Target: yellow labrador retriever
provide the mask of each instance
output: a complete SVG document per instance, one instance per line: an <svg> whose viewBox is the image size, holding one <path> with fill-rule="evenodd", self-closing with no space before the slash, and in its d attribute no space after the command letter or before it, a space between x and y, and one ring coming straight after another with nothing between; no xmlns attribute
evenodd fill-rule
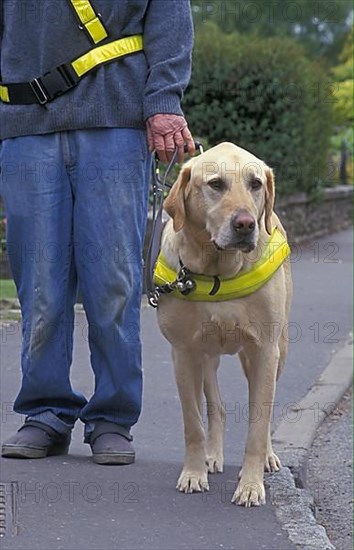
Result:
<svg viewBox="0 0 354 550"><path fill-rule="evenodd" d="M217 382L217 371L221 354L239 354L243 369L248 381L250 417L258 410L258 421L250 422L243 465L232 501L247 507L265 503L264 470L278 471L281 463L271 447L270 422L277 379L286 361L287 345L283 330L287 322L291 299L292 287L289 261L285 261L264 286L247 296L227 301L190 301L170 295L161 295L158 310L158 321L163 334L171 344L177 384L183 411L185 435L185 462L177 484L179 490L186 493L208 490L208 473L223 472L223 434L225 414ZM285 232L273 210L274 200L274 182L272 170L248 151L230 143L222 143L185 164L164 205L165 209L172 218L166 225L162 240L162 253L169 266L178 273L182 262L192 273L227 279L249 270L261 257L273 228L277 226L283 236ZM202 417L203 391L207 400L208 422L208 434L206 438Z"/></svg>

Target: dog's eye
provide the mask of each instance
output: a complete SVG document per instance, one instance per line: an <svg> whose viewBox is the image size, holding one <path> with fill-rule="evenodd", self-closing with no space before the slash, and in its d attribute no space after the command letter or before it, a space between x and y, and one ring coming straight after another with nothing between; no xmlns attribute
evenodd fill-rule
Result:
<svg viewBox="0 0 354 550"><path fill-rule="evenodd" d="M215 190L221 191L222 190L225 188L225 184L223 180L220 178L214 178L209 181L208 182L208 186Z"/></svg>
<svg viewBox="0 0 354 550"><path fill-rule="evenodd" d="M251 180L250 185L251 190L255 191L259 190L262 186L263 185L262 180L258 178L255 178Z"/></svg>

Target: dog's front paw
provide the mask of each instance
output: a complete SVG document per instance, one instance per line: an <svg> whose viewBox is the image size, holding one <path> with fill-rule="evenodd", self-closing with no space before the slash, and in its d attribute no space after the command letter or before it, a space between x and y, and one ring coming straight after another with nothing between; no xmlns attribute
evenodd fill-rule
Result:
<svg viewBox="0 0 354 550"><path fill-rule="evenodd" d="M279 471L281 467L281 463L280 460L277 455L273 452L272 452L266 457L265 466L265 471L270 472L275 472Z"/></svg>
<svg viewBox="0 0 354 550"><path fill-rule="evenodd" d="M188 493L209 491L209 487L207 474L206 470L201 472L183 469L179 478L177 484L176 488L181 492Z"/></svg>
<svg viewBox="0 0 354 550"><path fill-rule="evenodd" d="M265 491L263 483L259 482L244 482L241 480L232 498L231 502L241 506L245 506L247 508L253 506L259 506L265 503Z"/></svg>

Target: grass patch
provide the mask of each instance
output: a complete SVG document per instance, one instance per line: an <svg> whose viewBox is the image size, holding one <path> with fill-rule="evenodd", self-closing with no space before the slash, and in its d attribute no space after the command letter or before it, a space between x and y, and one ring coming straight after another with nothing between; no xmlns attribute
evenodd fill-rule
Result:
<svg viewBox="0 0 354 550"><path fill-rule="evenodd" d="M15 285L13 281L14 280L0 279L0 300L4 300L8 299L12 300L17 298L17 293Z"/></svg>

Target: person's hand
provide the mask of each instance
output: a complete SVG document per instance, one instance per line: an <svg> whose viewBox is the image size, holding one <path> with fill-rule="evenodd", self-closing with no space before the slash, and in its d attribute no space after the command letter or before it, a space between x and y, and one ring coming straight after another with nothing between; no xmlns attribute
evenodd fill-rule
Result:
<svg viewBox="0 0 354 550"><path fill-rule="evenodd" d="M177 146L178 150L177 162L183 162L184 156L184 146L187 145L189 155L193 156L195 152L195 146L193 138L189 130L187 122L183 116L167 114L157 114L147 119L147 127L149 148L150 152L156 151L160 160L165 163L170 162Z"/></svg>

